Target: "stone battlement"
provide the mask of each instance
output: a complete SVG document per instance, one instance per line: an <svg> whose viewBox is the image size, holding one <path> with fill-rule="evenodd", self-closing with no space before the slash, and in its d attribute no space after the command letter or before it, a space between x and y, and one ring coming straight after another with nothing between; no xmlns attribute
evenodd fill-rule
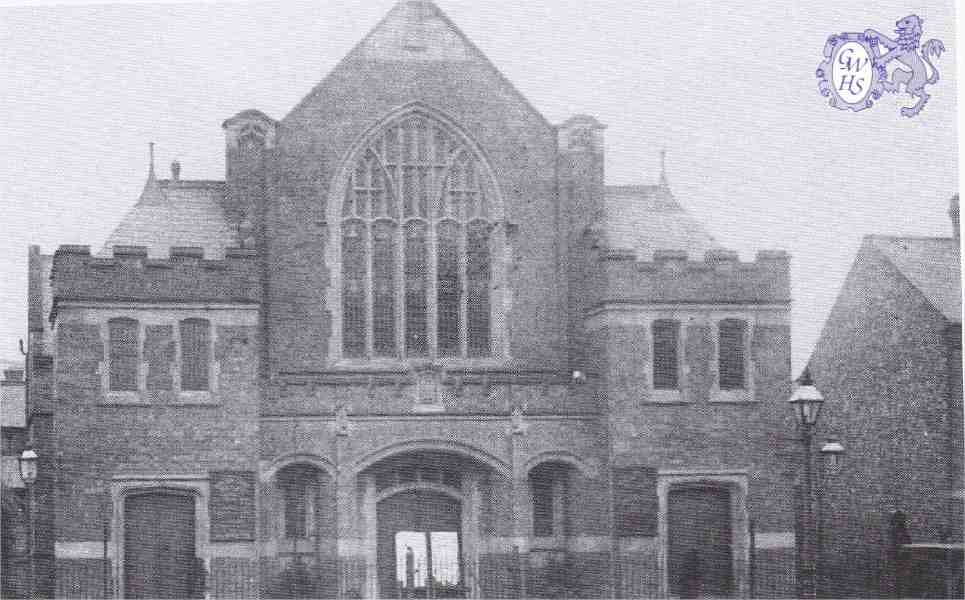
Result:
<svg viewBox="0 0 965 600"><path fill-rule="evenodd" d="M262 299L257 254L253 249L230 248L226 250L224 259L205 259L203 249L198 247L176 247L170 249L170 257L166 259L148 258L148 248L141 246L115 246L111 257L91 256L90 246L62 245L54 252L51 279L54 303L51 319L55 315L58 302L65 301L174 302L235 303L257 303Z"/></svg>
<svg viewBox="0 0 965 600"><path fill-rule="evenodd" d="M600 300L604 302L691 303L709 304L720 303L761 304L790 302L790 256L784 251L766 250L758 252L754 262L741 262L736 252L725 250L709 250L701 260L691 260L686 251L672 250L656 250L651 261L640 261L634 252L622 250L604 250L598 255L603 277Z"/></svg>

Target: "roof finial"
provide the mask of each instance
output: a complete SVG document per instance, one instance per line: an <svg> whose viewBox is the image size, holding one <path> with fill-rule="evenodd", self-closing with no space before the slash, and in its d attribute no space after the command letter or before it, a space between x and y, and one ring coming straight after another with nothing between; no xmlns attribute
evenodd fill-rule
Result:
<svg viewBox="0 0 965 600"><path fill-rule="evenodd" d="M149 142L149 171L148 176L141 194L139 202L152 201L159 199L162 195L160 184L156 178L155 169L155 163L154 142Z"/></svg>
<svg viewBox="0 0 965 600"><path fill-rule="evenodd" d="M666 148L662 147L660 154L660 184L666 187L668 186L668 182L666 174Z"/></svg>

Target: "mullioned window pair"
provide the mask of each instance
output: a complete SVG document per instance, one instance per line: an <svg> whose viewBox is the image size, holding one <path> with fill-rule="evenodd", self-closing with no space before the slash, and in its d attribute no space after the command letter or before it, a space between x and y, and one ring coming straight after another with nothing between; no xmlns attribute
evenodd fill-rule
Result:
<svg viewBox="0 0 965 600"><path fill-rule="evenodd" d="M746 389L747 382L746 371L747 322L740 319L724 319L718 323L717 362L718 385L721 390L739 390ZM680 390L681 360L681 321L669 319L654 320L653 327L653 388L661 390Z"/></svg>
<svg viewBox="0 0 965 600"><path fill-rule="evenodd" d="M140 366L144 361L145 348L141 338L141 327L137 320L129 318L115 318L108 321L108 356L109 372L108 383L110 391L139 391L140 381ZM179 321L180 367L180 391L208 391L210 386L211 334L210 322L206 319L190 318ZM166 343L167 347L159 351L169 354L173 362L175 341L169 337Z"/></svg>

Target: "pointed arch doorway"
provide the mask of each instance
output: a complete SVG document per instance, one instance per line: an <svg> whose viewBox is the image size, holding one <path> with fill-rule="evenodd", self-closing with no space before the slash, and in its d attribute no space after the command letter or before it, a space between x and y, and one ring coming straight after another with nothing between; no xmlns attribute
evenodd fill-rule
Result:
<svg viewBox="0 0 965 600"><path fill-rule="evenodd" d="M454 496L434 489L412 489L397 493L381 500L377 506L378 538L378 568L381 596L397 598L459 598L465 596L462 544L462 501Z"/></svg>
<svg viewBox="0 0 965 600"><path fill-rule="evenodd" d="M481 598L480 565L480 544L484 514L492 508L484 499L483 489L490 489L496 481L505 486L507 473L500 462L486 459L485 453L469 450L455 451L433 447L441 444L427 442L414 445L430 447L400 451L369 462L360 472L363 536L366 548L366 569L365 596L371 598Z"/></svg>

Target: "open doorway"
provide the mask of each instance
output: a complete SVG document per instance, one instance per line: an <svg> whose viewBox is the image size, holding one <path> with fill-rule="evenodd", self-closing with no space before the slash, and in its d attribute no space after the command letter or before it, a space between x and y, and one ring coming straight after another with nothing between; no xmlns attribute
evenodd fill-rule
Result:
<svg viewBox="0 0 965 600"><path fill-rule="evenodd" d="M453 598L462 596L462 580L459 535L457 531L398 531L396 535L395 545L396 555L396 583L401 598Z"/></svg>
<svg viewBox="0 0 965 600"><path fill-rule="evenodd" d="M400 598L459 598L465 596L464 576L462 563L461 514L461 503L452 497L431 490L415 490L394 495L380 502L378 508L378 530L379 577L382 596Z"/></svg>

